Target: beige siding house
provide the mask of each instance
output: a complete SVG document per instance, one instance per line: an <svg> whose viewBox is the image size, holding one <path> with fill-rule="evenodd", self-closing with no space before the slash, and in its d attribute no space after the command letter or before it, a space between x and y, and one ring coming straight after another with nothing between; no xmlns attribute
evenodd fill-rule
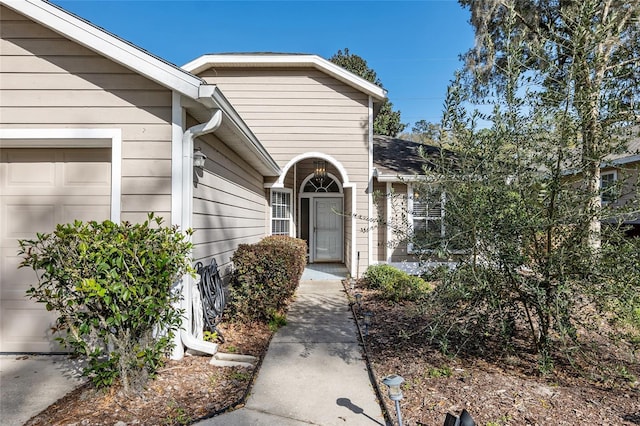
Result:
<svg viewBox="0 0 640 426"><path fill-rule="evenodd" d="M386 91L317 56L281 54L206 55L180 69L54 5L40 0L0 0L0 352L53 352L60 350L51 339L52 318L42 307L25 298L25 291L34 281L33 271L18 269L17 240L52 231L58 223L82 220L143 221L150 211L162 216L167 224L193 230L193 260L206 263L215 258L225 278L232 270L231 257L239 244L256 242L268 234L285 234L303 238L309 242L309 262L343 262L352 275L362 274L368 265L382 260L379 231L369 226L368 219L374 214L373 119ZM188 317L176 342L175 358L182 357L185 346L213 354L216 346L196 338ZM181 282L185 301L191 301L191 279L187 277ZM194 151L207 156L203 167L194 167ZM184 302L189 318L192 302Z"/></svg>
<svg viewBox="0 0 640 426"><path fill-rule="evenodd" d="M51 232L57 223L84 220L142 221L150 211L165 218L167 224L194 229L194 260L206 261L215 256L225 273L231 269L230 258L237 244L254 242L266 235L268 204L264 188L265 179L277 179L282 170L219 89L215 86L132 45L47 2L37 0L1 1L0 9L0 352L50 352L60 350L51 339L52 318L42 306L25 299L25 291L36 279L28 270L18 269L17 240L34 237L36 232ZM175 356L179 358L184 345L212 352L215 348L195 339L190 331L190 321L186 321ZM192 167L194 148L199 148L208 158L202 169ZM190 281L184 280L185 300L190 300Z"/></svg>

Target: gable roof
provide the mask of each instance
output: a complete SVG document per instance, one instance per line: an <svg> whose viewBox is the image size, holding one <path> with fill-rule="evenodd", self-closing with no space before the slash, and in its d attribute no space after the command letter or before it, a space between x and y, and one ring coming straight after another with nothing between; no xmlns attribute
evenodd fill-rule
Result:
<svg viewBox="0 0 640 426"><path fill-rule="evenodd" d="M635 139L631 139L627 144L626 150L622 153L612 154L606 157L604 166L609 165L619 165L631 163L640 161L640 137L636 137Z"/></svg>
<svg viewBox="0 0 640 426"><path fill-rule="evenodd" d="M182 66L184 69L195 74L213 66L220 67L268 67L313 68L325 73L362 92L373 97L376 104L382 101L388 96L386 90L317 55L309 54L274 53L231 53L227 54L207 54L199 57Z"/></svg>
<svg viewBox="0 0 640 426"><path fill-rule="evenodd" d="M200 87L206 84L203 80L168 62L152 54L65 10L51 3L40 0L0 0L1 4L56 32L73 41L109 58L115 62L134 70L144 76L168 88L194 99L201 97Z"/></svg>
<svg viewBox="0 0 640 426"><path fill-rule="evenodd" d="M374 175L379 182L395 182L416 180L419 175L424 175L424 168L429 166L429 158L439 159L442 150L437 146L386 136L378 135L374 135L373 139L374 143L373 152Z"/></svg>

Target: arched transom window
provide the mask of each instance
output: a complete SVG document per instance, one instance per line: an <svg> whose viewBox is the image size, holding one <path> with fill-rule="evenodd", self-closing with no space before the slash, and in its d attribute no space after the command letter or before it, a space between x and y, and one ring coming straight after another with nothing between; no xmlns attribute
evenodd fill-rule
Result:
<svg viewBox="0 0 640 426"><path fill-rule="evenodd" d="M340 193L340 186L331 176L327 176L321 179L313 178L308 180L303 189L304 192L329 193Z"/></svg>

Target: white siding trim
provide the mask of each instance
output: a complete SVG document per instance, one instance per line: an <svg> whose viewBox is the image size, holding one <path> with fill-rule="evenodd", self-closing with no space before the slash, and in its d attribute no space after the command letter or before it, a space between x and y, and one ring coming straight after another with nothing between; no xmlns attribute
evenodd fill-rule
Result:
<svg viewBox="0 0 640 426"><path fill-rule="evenodd" d="M182 175L183 171L182 164L182 139L184 132L185 112L181 105L181 96L177 91L172 91L172 121L171 162L171 226L178 226L182 225Z"/></svg>
<svg viewBox="0 0 640 426"><path fill-rule="evenodd" d="M111 148L111 199L110 220L116 223L120 223L121 205L121 184L122 140L121 129L101 129L79 128L51 129L38 128L34 129L0 129L0 148L66 148L83 148L104 147Z"/></svg>
<svg viewBox="0 0 640 426"><path fill-rule="evenodd" d="M372 220L373 202L373 124L373 117L374 113L373 106L373 98L369 95L368 102L368 170L367 174L368 178L368 186L367 190L368 200L368 219ZM368 256L367 265L371 265L372 261L373 231L372 226L368 226L367 237Z"/></svg>
<svg viewBox="0 0 640 426"><path fill-rule="evenodd" d="M23 15L56 32L98 53L103 55L124 66L137 72L166 87L171 88L197 100L200 85L204 84L202 80L177 67L172 65L113 35L104 30L74 16L61 8L46 2L37 0L13 1L6 1L2 0L1 3Z"/></svg>
<svg viewBox="0 0 640 426"><path fill-rule="evenodd" d="M393 184L390 182L386 182L386 196L385 217L385 221L386 225L385 230L385 258L387 262L391 262L392 258L392 251L390 247L390 242L392 238L392 226L390 226L392 207L392 199L391 195L393 190Z"/></svg>
<svg viewBox="0 0 640 426"><path fill-rule="evenodd" d="M312 67L341 81L380 101L386 98L387 92L386 90L376 85L317 55L294 55L278 54L274 55L264 54L254 55L248 54L232 55L221 55L212 54L201 56L182 66L182 68L192 73L196 74L210 67L216 66L261 67Z"/></svg>
<svg viewBox="0 0 640 426"><path fill-rule="evenodd" d="M347 171L341 163L331 156L320 152L308 152L299 155L290 160L284 168L278 179L275 183L269 183L265 184L265 188L271 187L276 188L284 188L284 180L290 168L301 161L310 158L321 158L333 165L339 172L343 187L349 187L349 179Z"/></svg>
<svg viewBox="0 0 640 426"><path fill-rule="evenodd" d="M353 277L360 278L356 276L356 272L359 271L357 263L358 262L357 253L357 228L356 224L357 220L353 215L356 211L357 205L356 198L357 200L357 187L356 182L348 185L352 188L351 195L351 208L352 216L351 225L351 245L352 249L351 258L351 268L350 275ZM345 183L344 187L348 187Z"/></svg>

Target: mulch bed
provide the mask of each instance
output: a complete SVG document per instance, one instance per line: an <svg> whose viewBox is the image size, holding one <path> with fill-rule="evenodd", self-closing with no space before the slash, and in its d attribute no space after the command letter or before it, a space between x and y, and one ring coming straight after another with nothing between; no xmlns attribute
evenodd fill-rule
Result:
<svg viewBox="0 0 640 426"><path fill-rule="evenodd" d="M374 314L374 321L365 338L368 357L381 391L387 393L381 379L389 374L398 374L405 379L401 409L404 425L442 426L447 413L458 415L465 408L479 425L501 426L512 425L640 425L640 366L637 360L638 347L633 348L621 342L616 348L609 341L605 344L607 352L591 364L585 363L576 369L557 361L556 370L545 376L539 372L536 358L524 345L509 353L496 349L481 355L461 352L454 356L446 356L428 344L424 331L428 318L413 302L392 303L377 298L375 292L356 288L362 295L363 307ZM384 402L391 417L395 422L395 406L385 395ZM603 375L606 366L602 362L610 363L610 372L622 374Z"/></svg>
<svg viewBox="0 0 640 426"><path fill-rule="evenodd" d="M254 369L238 367L216 367L209 364L210 356L185 356L181 361L168 361L160 370L155 380L151 381L145 390L137 396L125 396L116 389L107 392L97 391L87 384L71 392L38 415L29 420L26 425L84 425L88 426L109 425L184 425L242 404L254 379ZM265 324L235 325L237 324L220 326L226 341L219 348L220 352L234 353L252 355L261 358L266 352L272 333Z"/></svg>
<svg viewBox="0 0 640 426"><path fill-rule="evenodd" d="M381 380L387 374L400 374L405 380L401 408L405 425L442 426L447 412L458 414L463 409L468 410L479 425L495 426L518 425L640 425L640 367L629 348L609 345L606 352L597 362L611 363L613 370L626 373L610 377L600 375L603 365L582 365L582 376L574 369L558 364L554 373L544 376L539 374L535 357L525 349L504 354L498 351L481 355L460 353L455 357L447 357L427 344L423 335L415 332L424 327L426 319L415 304L406 302L394 304L378 299L374 292L359 288L366 310L374 312L374 322L365 338L366 352L382 394L387 391ZM169 361L143 393L135 397L125 397L116 390L105 393L84 386L72 392L29 421L26 425L184 425L227 409L240 408L254 380L254 371L246 368L221 368L208 364L209 357L189 356L180 361ZM226 342L219 351L247 354L263 358L272 334L264 324L222 326ZM395 409L386 396L382 398L391 418L395 421Z"/></svg>

